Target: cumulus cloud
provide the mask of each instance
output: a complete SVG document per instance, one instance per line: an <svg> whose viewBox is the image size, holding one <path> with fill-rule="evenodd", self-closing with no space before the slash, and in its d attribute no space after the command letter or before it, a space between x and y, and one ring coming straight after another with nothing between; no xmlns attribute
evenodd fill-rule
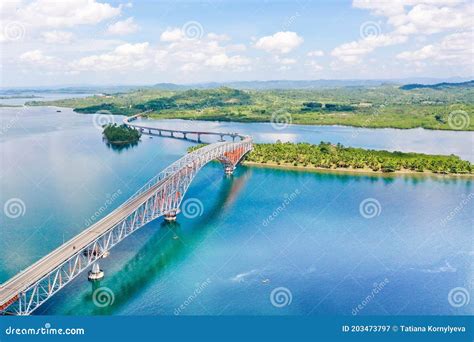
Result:
<svg viewBox="0 0 474 342"><path fill-rule="evenodd" d="M139 26L134 22L134 18L130 17L125 20L121 21L117 21L116 23L109 25L106 31L107 34L114 35L125 35L134 33L138 31L139 30Z"/></svg>
<svg viewBox="0 0 474 342"><path fill-rule="evenodd" d="M470 65L474 59L474 49L472 42L474 37L471 32L464 32L462 33L456 33L448 35L438 42L433 44L428 44L417 50L413 51L405 51L397 55L397 59L405 60L411 62L416 62L428 60L432 60L436 62L447 64L459 64Z"/></svg>
<svg viewBox="0 0 474 342"><path fill-rule="evenodd" d="M152 60L151 51L150 51L148 41L143 43L131 44L124 44L117 47L111 52L98 55L93 55L81 58L71 63L72 69L76 71L96 71L119 70L141 69L148 65Z"/></svg>
<svg viewBox="0 0 474 342"><path fill-rule="evenodd" d="M32 50L24 53L20 55L20 61L21 61L34 66L40 66L44 67L49 66L53 66L54 64L55 58L51 56L45 56L41 50Z"/></svg>
<svg viewBox="0 0 474 342"><path fill-rule="evenodd" d="M474 7L463 1L457 0L398 0L390 1L368 0L353 0L353 7L370 10L373 15L385 17L387 25L392 29L386 33L380 32L336 47L331 53L339 62L348 63L359 63L364 56L377 48L404 43L413 35L425 35L453 31L463 31L469 28L472 20ZM419 51L419 55L428 54L431 47L427 45L423 51ZM401 56L408 56L407 53Z"/></svg>
<svg viewBox="0 0 474 342"><path fill-rule="evenodd" d="M64 31L59 31L55 30L53 31L46 31L41 33L41 36L44 41L49 44L67 44L71 42L73 37L73 33L72 32Z"/></svg>
<svg viewBox="0 0 474 342"><path fill-rule="evenodd" d="M431 34L452 29L465 29L470 27L472 21L473 11L473 6L468 2L460 0L402 0L388 1L366 0L353 0L353 7L370 10L374 15L386 17L388 24L394 27L395 31L400 34Z"/></svg>
<svg viewBox="0 0 474 342"><path fill-rule="evenodd" d="M405 42L408 38L406 36L396 35L385 35L381 34L381 35L368 36L362 39L348 43L343 44L335 48L331 53L331 55L337 58L341 61L347 63L356 63L360 62L363 56L371 52L375 49L379 47L388 46Z"/></svg>
<svg viewBox="0 0 474 342"><path fill-rule="evenodd" d="M221 68L226 67L237 68L243 66L249 65L250 64L250 60L248 58L237 55L230 57L224 53L222 53L210 57L207 61L206 59L205 65L210 66Z"/></svg>
<svg viewBox="0 0 474 342"><path fill-rule="evenodd" d="M175 42L184 39L184 35L183 31L179 28L167 28L160 36L160 40L164 42Z"/></svg>
<svg viewBox="0 0 474 342"><path fill-rule="evenodd" d="M49 0L36 0L24 5L19 1L16 5L8 6L2 6L1 10L3 19L7 22L12 19L19 22L26 26L55 28L72 27L79 25L92 25L97 24L105 20L118 16L121 11L121 6L114 7L109 4L97 2L96 0L65 0L61 1Z"/></svg>
<svg viewBox="0 0 474 342"><path fill-rule="evenodd" d="M284 54L288 53L293 50L299 46L303 43L304 39L294 32L287 31L283 32L278 32L270 36L265 36L257 40L255 44L256 48L264 50L271 53Z"/></svg>
<svg viewBox="0 0 474 342"><path fill-rule="evenodd" d="M168 70L194 72L202 70L231 71L239 71L248 70L251 65L251 59L234 52L241 49L232 44L226 45L220 41L209 39L217 37L208 35L199 39L186 39L174 29L167 29L161 36L162 43L157 46L150 46L149 42L133 44L121 44L109 52L87 56L74 61L70 65L74 71L97 71L118 70L122 71L149 68L160 70Z"/></svg>
<svg viewBox="0 0 474 342"><path fill-rule="evenodd" d="M315 61L311 61L307 63L306 62L306 66L308 66L310 71L314 73L314 72L318 72L324 69L323 68L323 67Z"/></svg>

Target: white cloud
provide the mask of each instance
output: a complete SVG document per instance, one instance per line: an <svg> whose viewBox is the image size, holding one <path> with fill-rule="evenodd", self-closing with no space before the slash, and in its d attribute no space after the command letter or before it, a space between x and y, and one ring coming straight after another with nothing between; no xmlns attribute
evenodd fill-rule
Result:
<svg viewBox="0 0 474 342"><path fill-rule="evenodd" d="M474 60L474 48L472 44L474 37L473 32L464 32L462 33L456 33L445 36L442 40L436 43L427 45L415 51L405 51L397 55L397 58L400 59L412 62L416 62L430 60L440 63L451 65L472 65L472 61Z"/></svg>
<svg viewBox="0 0 474 342"><path fill-rule="evenodd" d="M70 43L73 37L73 36L72 32L64 31L60 31L54 30L56 31L50 31L42 32L41 35L44 41L49 44L66 44Z"/></svg>
<svg viewBox="0 0 474 342"><path fill-rule="evenodd" d="M64 0L60 1L50 0L37 0L27 4L22 4L6 8L2 8L2 16L5 21L14 20L18 21L26 26L37 27L48 27L52 28L73 27L77 25L93 25L114 17L119 15L121 11L121 6L114 7L106 3L100 3L95 0Z"/></svg>
<svg viewBox="0 0 474 342"><path fill-rule="evenodd" d="M184 35L181 29L179 28L167 28L160 36L160 40L164 42L175 42L184 39Z"/></svg>
<svg viewBox="0 0 474 342"><path fill-rule="evenodd" d="M306 62L306 66L308 66L310 71L313 72L317 72L322 70L324 68L321 65L314 61L311 61L307 63Z"/></svg>
<svg viewBox="0 0 474 342"><path fill-rule="evenodd" d="M332 50L331 55L337 58L338 62L347 63L351 64L360 62L364 56L378 48L403 43L407 41L410 36L414 35L430 35L436 33L458 30L464 30L470 26L472 21L474 7L460 0L395 0L391 1L369 0L353 0L353 7L370 10L373 15L385 17L388 25L392 27L391 31L386 33L378 32L374 35L364 37L358 40L343 44ZM428 53L431 48L427 45L423 51L419 51L420 55Z"/></svg>
<svg viewBox="0 0 474 342"><path fill-rule="evenodd" d="M221 54L215 55L209 58L205 63L205 65L220 68L227 67L234 68L238 68L244 66L246 66L250 64L250 60L248 58L244 57L238 55L230 57L223 53Z"/></svg>
<svg viewBox="0 0 474 342"><path fill-rule="evenodd" d="M385 35L381 34L381 35L368 36L362 39L348 43L343 44L339 46L332 50L331 55L339 59L340 61L351 64L360 62L363 56L371 52L375 49L379 47L388 46L405 42L408 38L406 36L396 35Z"/></svg>
<svg viewBox="0 0 474 342"><path fill-rule="evenodd" d="M321 50L314 50L307 53L308 58L309 57L319 57L324 56L324 52Z"/></svg>
<svg viewBox="0 0 474 342"><path fill-rule="evenodd" d="M117 47L111 52L98 55L93 55L81 58L71 63L71 68L76 71L91 71L128 70L141 69L150 64L153 59L150 51L148 42L132 44L124 44Z"/></svg>
<svg viewBox="0 0 474 342"><path fill-rule="evenodd" d="M44 55L42 51L40 50L32 50L24 53L20 55L20 60L23 62L36 66L41 66L43 67L52 66L55 60L55 58L53 57Z"/></svg>
<svg viewBox="0 0 474 342"><path fill-rule="evenodd" d="M288 53L303 43L304 39L296 34L295 32L286 31L284 32L278 32L270 36L266 36L261 38L255 43L255 47L269 52L275 53L284 54Z"/></svg>
<svg viewBox="0 0 474 342"><path fill-rule="evenodd" d="M431 34L453 29L459 30L463 30L471 26L474 7L468 1L456 0L395 0L391 1L369 0L353 0L353 7L370 10L374 15L379 16L386 17L388 22L395 30L399 34Z"/></svg>
<svg viewBox="0 0 474 342"><path fill-rule="evenodd" d="M418 4L411 9L405 14L390 19L390 21L395 27L397 32L401 34L430 34L447 31L448 30L462 30L468 28L472 25L473 15L473 6L446 7L448 6L439 7L434 5L424 4Z"/></svg>
<svg viewBox="0 0 474 342"><path fill-rule="evenodd" d="M125 20L121 21L117 21L117 22L108 26L106 33L112 35L125 35L137 32L139 30L139 26L134 22L134 18L130 17Z"/></svg>

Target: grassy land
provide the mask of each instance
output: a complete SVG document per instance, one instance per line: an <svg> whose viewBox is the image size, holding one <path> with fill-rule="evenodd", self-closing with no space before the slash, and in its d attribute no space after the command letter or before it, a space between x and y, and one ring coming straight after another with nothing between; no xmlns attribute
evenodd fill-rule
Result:
<svg viewBox="0 0 474 342"><path fill-rule="evenodd" d="M474 165L455 156L430 155L417 153L411 153L393 152L346 147L323 142L318 145L305 143L284 143L279 142L271 144L254 144L254 149L246 155L244 162L248 164L264 165L268 166L313 169L336 170L354 172L403 173L428 173L458 175L473 175ZM189 149L190 151L203 146L199 145Z"/></svg>
<svg viewBox="0 0 474 342"><path fill-rule="evenodd" d="M120 93L111 95L46 102L30 101L27 105L51 105L75 108L75 112L92 113L104 111L114 114L132 115L150 109L150 117L162 119L176 119L212 120L246 122L265 122L278 121L312 125L342 125L379 128L390 127L403 129L421 127L429 129L458 130L474 130L474 87L465 87L434 89L427 88L408 90L402 90L395 86L386 86L376 87L345 87L332 89L243 91L229 88L223 88L202 90L168 91L153 89L145 89L128 93Z"/></svg>

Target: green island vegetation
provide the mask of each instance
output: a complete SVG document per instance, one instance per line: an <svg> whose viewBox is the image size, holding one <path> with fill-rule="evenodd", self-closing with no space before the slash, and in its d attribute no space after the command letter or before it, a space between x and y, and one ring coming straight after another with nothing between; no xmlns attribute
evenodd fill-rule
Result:
<svg viewBox="0 0 474 342"><path fill-rule="evenodd" d="M389 84L373 86L345 86L328 88L241 90L226 87L184 90L171 87L167 89L149 87L111 94L94 95L89 97L51 101L29 101L27 105L70 107L80 113L94 113L104 111L114 114L131 115L146 111L150 117L160 119L181 119L247 122L270 122L279 118L295 124L318 125L341 125L374 128L384 128L388 127L404 129L420 127L428 129L457 130L474 131L474 89L473 82L466 82L455 85L450 84L421 87L417 85L408 85L404 88L397 85Z"/></svg>
<svg viewBox="0 0 474 342"><path fill-rule="evenodd" d="M345 147L340 144L335 145L327 142L322 142L318 145L306 143L282 143L278 141L277 143L254 144L254 149L245 156L244 163L286 167L309 168L332 170L392 173L397 172L402 173L417 172L457 175L473 175L474 165L467 161L461 160L458 156L431 155L416 153L391 152L382 150L370 150L359 148ZM188 151L192 151L203 146L203 144L191 147Z"/></svg>
<svg viewBox="0 0 474 342"><path fill-rule="evenodd" d="M103 135L109 144L114 145L123 145L134 144L138 142L141 136L140 132L123 124L122 125L118 125L116 123L112 124L104 125L103 130Z"/></svg>

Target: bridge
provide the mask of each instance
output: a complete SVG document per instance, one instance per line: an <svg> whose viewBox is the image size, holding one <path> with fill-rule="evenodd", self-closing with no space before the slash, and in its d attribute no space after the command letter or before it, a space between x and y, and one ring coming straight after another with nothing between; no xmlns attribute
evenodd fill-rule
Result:
<svg viewBox="0 0 474 342"><path fill-rule="evenodd" d="M167 167L149 181L124 203L109 214L4 283L0 285L0 315L29 315L79 275L89 268L99 259L107 255L112 248L131 234L151 221L162 216L169 221L175 220L184 196L192 181L201 168L213 160L221 161L225 174L232 174L236 166L243 156L252 149L252 141L251 137L234 133L225 133L173 130L146 126L135 122L141 114L124 119L124 124L145 134L164 136L190 140L191 137L195 137L194 141L201 142L202 136L218 136L220 140L202 147L187 154ZM233 141L224 141L226 137Z"/></svg>

